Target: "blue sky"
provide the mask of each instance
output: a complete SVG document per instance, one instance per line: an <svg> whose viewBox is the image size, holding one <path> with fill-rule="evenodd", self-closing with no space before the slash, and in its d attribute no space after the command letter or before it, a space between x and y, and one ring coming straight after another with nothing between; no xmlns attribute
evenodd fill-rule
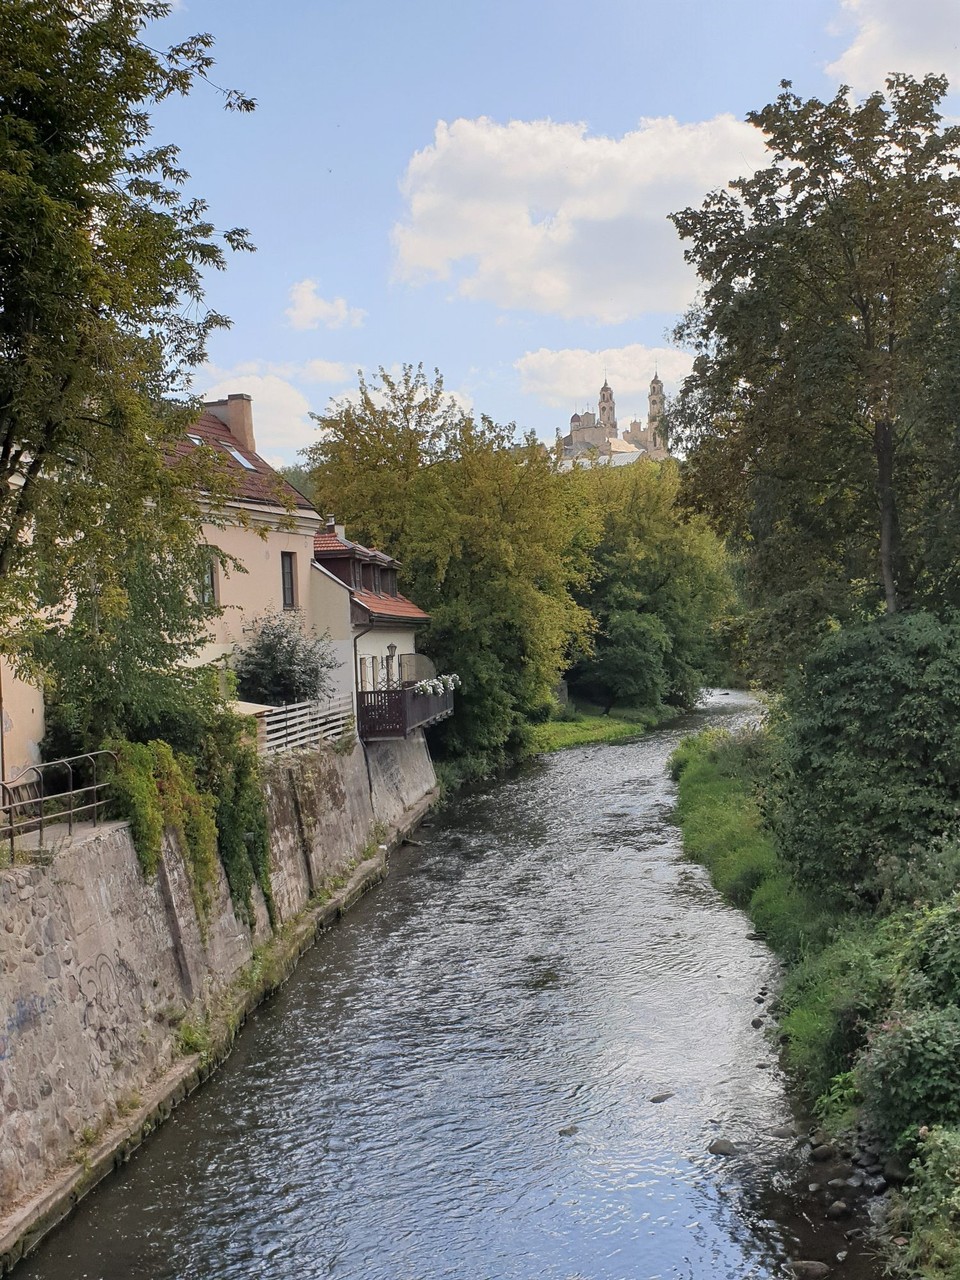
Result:
<svg viewBox="0 0 960 1280"><path fill-rule="evenodd" d="M831 96L841 82L868 93L892 70L945 72L960 85L960 0L592 0L486 0L482 5L453 0L184 0L151 35L157 43L208 30L216 37L214 80L258 99L253 116L222 112L215 93L202 85L185 101L165 104L156 113L156 138L179 143L193 190L206 198L218 227L248 226L259 252L232 257L228 271L209 278L208 303L232 317L233 329L215 336L194 388L199 394L251 393L259 448L270 461L292 461L315 432L308 415L356 388L356 371L423 361L467 407L551 439L576 408L593 407L605 372L614 388L621 424L646 411L646 387L657 365L670 392L689 367L688 356L671 349L666 334L696 288L667 215L760 163L763 149L743 115L772 99L784 77L803 95Z"/></svg>

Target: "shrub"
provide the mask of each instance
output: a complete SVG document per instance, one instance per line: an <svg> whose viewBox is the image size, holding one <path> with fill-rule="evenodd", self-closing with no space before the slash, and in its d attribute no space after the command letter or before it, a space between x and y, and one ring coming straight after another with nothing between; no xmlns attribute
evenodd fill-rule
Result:
<svg viewBox="0 0 960 1280"><path fill-rule="evenodd" d="M856 1068L857 1080L863 1095L865 1108L879 1133L885 1140L908 1149L916 1139L920 1128L934 1122L950 1125L960 1124L960 1008L952 1004L940 1008L930 1007L891 1015L873 1032Z"/></svg>
<svg viewBox="0 0 960 1280"><path fill-rule="evenodd" d="M910 1239L903 1261L908 1274L960 1276L960 1130L937 1125L922 1137L918 1156L912 1164L912 1185L906 1188L895 1210L896 1216L890 1227L894 1233L908 1232Z"/></svg>
<svg viewBox="0 0 960 1280"><path fill-rule="evenodd" d="M800 883L855 905L876 904L895 882L880 872L883 865L955 828L960 800L960 627L917 612L839 631L823 642L785 688L779 725L771 811L779 849Z"/></svg>
<svg viewBox="0 0 960 1280"><path fill-rule="evenodd" d="M329 695L331 688L330 674L341 665L336 658L329 634L317 635L314 631L305 629L301 611L292 610L282 613L267 613L254 620L252 638L235 656L235 668L239 697L251 701L274 705L317 700Z"/></svg>
<svg viewBox="0 0 960 1280"><path fill-rule="evenodd" d="M870 1024L888 1008L893 989L896 960L896 941L893 926L878 930L875 925L857 921L844 927L824 949L810 952L792 971L781 994L780 1032L786 1037L786 1058L811 1100L830 1092L834 1078L846 1073L866 1043Z"/></svg>
<svg viewBox="0 0 960 1280"><path fill-rule="evenodd" d="M902 975L901 991L912 1006L925 1004L960 1005L960 895L955 894L950 900L923 912L917 917L905 939L901 960Z"/></svg>

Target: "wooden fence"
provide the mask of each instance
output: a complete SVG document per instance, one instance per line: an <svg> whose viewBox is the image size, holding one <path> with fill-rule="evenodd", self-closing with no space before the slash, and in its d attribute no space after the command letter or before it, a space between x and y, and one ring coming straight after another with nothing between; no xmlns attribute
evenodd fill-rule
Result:
<svg viewBox="0 0 960 1280"><path fill-rule="evenodd" d="M257 714L258 730L258 750L263 754L308 748L323 740L337 740L353 727L354 717L353 699L348 695L324 701L287 704Z"/></svg>

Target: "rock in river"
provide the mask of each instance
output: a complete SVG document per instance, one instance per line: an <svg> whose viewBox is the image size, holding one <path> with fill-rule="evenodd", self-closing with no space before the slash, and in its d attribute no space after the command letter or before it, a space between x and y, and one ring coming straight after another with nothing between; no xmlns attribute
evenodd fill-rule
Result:
<svg viewBox="0 0 960 1280"><path fill-rule="evenodd" d="M739 1149L732 1143L725 1139L716 1139L707 1147L710 1154L725 1156L735 1156L740 1154Z"/></svg>

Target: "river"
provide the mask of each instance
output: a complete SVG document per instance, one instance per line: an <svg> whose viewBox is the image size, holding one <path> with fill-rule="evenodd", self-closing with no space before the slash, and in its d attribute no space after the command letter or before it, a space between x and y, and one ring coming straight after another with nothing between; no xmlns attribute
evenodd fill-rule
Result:
<svg viewBox="0 0 960 1280"><path fill-rule="evenodd" d="M832 1260L846 1245L842 1231L794 1196L793 1184L806 1178L796 1143L770 1133L793 1119L773 1049L751 1022L777 982L777 964L741 914L721 903L702 870L681 860L665 761L680 737L707 724L738 724L756 713L746 694L714 694L702 709L632 743L573 749L532 763L484 791L462 798L393 857L390 877L305 956L292 980L250 1020L227 1064L117 1176L107 1182L16 1272L21 1280L287 1280L658 1280L733 1280L780 1275L787 1257ZM852 1255L841 1271L860 1280L880 1273ZM739 1156L710 1155L708 1145L721 1136L737 1145Z"/></svg>

